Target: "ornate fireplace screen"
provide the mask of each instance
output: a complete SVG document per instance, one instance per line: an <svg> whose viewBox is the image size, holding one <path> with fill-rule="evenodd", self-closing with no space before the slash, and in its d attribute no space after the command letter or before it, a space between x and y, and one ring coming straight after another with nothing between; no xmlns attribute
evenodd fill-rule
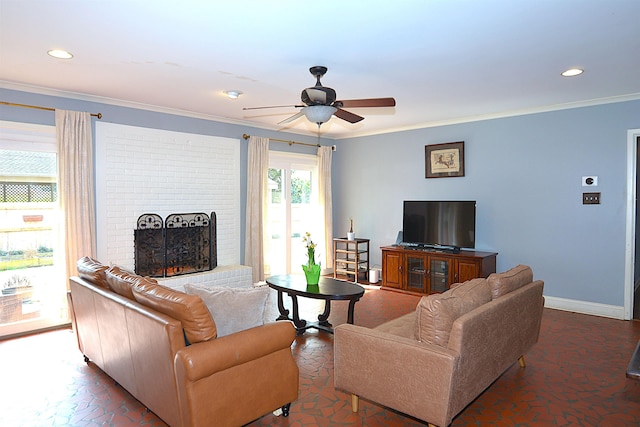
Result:
<svg viewBox="0 0 640 427"><path fill-rule="evenodd" d="M211 270L217 267L216 222L216 216L214 211L209 215L202 213L170 214L164 222L158 214L144 214L139 217L137 223L137 228L134 233L135 257L135 272L140 275L154 277L167 277Z"/></svg>

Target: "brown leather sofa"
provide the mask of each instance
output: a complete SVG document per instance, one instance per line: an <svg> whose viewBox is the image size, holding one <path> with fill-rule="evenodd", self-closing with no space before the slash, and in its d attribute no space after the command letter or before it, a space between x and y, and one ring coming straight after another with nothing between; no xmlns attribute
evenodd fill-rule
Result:
<svg viewBox="0 0 640 427"><path fill-rule="evenodd" d="M116 267L107 267L86 256L78 262L79 277L71 277L69 297L72 307L72 318L80 349L86 360L94 363L149 409L171 426L241 426L279 408L287 415L290 403L298 398L299 370L292 356L291 345L295 337L295 329L289 321L274 322L221 337L216 336L215 322L200 297L165 288L153 280L128 273Z"/></svg>
<svg viewBox="0 0 640 427"><path fill-rule="evenodd" d="M334 349L334 380L336 388L352 394L352 410L357 413L359 396L426 421L430 425L445 426L517 360L524 367L524 355L538 340L544 303L542 280L533 281L533 273L529 267L521 265L508 271L456 285L446 292L423 297L414 312L371 329L349 324L340 325L335 328Z"/></svg>

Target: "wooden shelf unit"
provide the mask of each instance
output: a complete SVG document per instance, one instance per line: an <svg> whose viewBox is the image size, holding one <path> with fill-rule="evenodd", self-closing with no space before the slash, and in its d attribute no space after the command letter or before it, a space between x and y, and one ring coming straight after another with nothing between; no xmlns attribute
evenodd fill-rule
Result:
<svg viewBox="0 0 640 427"><path fill-rule="evenodd" d="M382 247L382 286L392 288L426 294L440 293L449 289L452 284L462 282L480 277L486 277L496 271L496 261L497 253L463 250L458 253L447 252L430 249L409 248L395 245Z"/></svg>
<svg viewBox="0 0 640 427"><path fill-rule="evenodd" d="M353 281L357 283L359 279L366 280L369 269L369 246L370 240L359 238L352 240L345 238L333 238L333 275L334 279L341 275L345 275L348 277L353 276Z"/></svg>

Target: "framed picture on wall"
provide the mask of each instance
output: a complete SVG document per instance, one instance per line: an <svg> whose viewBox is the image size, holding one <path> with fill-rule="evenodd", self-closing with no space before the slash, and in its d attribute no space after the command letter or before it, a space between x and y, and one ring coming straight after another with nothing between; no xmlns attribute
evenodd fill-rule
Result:
<svg viewBox="0 0 640 427"><path fill-rule="evenodd" d="M439 144L426 145L425 150L426 178L457 177L465 176L464 167L464 141Z"/></svg>

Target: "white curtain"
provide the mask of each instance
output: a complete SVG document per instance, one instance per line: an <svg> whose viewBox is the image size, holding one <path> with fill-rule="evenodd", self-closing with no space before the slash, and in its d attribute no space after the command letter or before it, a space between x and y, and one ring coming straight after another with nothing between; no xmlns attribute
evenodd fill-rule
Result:
<svg viewBox="0 0 640 427"><path fill-rule="evenodd" d="M267 208L267 181L269 162L269 138L250 136L248 144L247 185L245 242L245 265L252 267L252 274L254 283L264 280L264 226L266 222Z"/></svg>
<svg viewBox="0 0 640 427"><path fill-rule="evenodd" d="M66 277L77 274L76 265L77 260L85 255L95 257L96 249L96 239L94 169L94 163L91 124L91 117L89 113L61 110L55 110L58 157L59 199L61 215L61 248L64 248L64 257Z"/></svg>
<svg viewBox="0 0 640 427"><path fill-rule="evenodd" d="M320 211L323 212L324 222L324 229L325 257L325 264L326 268L333 268L333 236L332 213L332 197L331 174L332 157L333 149L331 146L320 146L317 153L318 159L318 176L319 198Z"/></svg>

